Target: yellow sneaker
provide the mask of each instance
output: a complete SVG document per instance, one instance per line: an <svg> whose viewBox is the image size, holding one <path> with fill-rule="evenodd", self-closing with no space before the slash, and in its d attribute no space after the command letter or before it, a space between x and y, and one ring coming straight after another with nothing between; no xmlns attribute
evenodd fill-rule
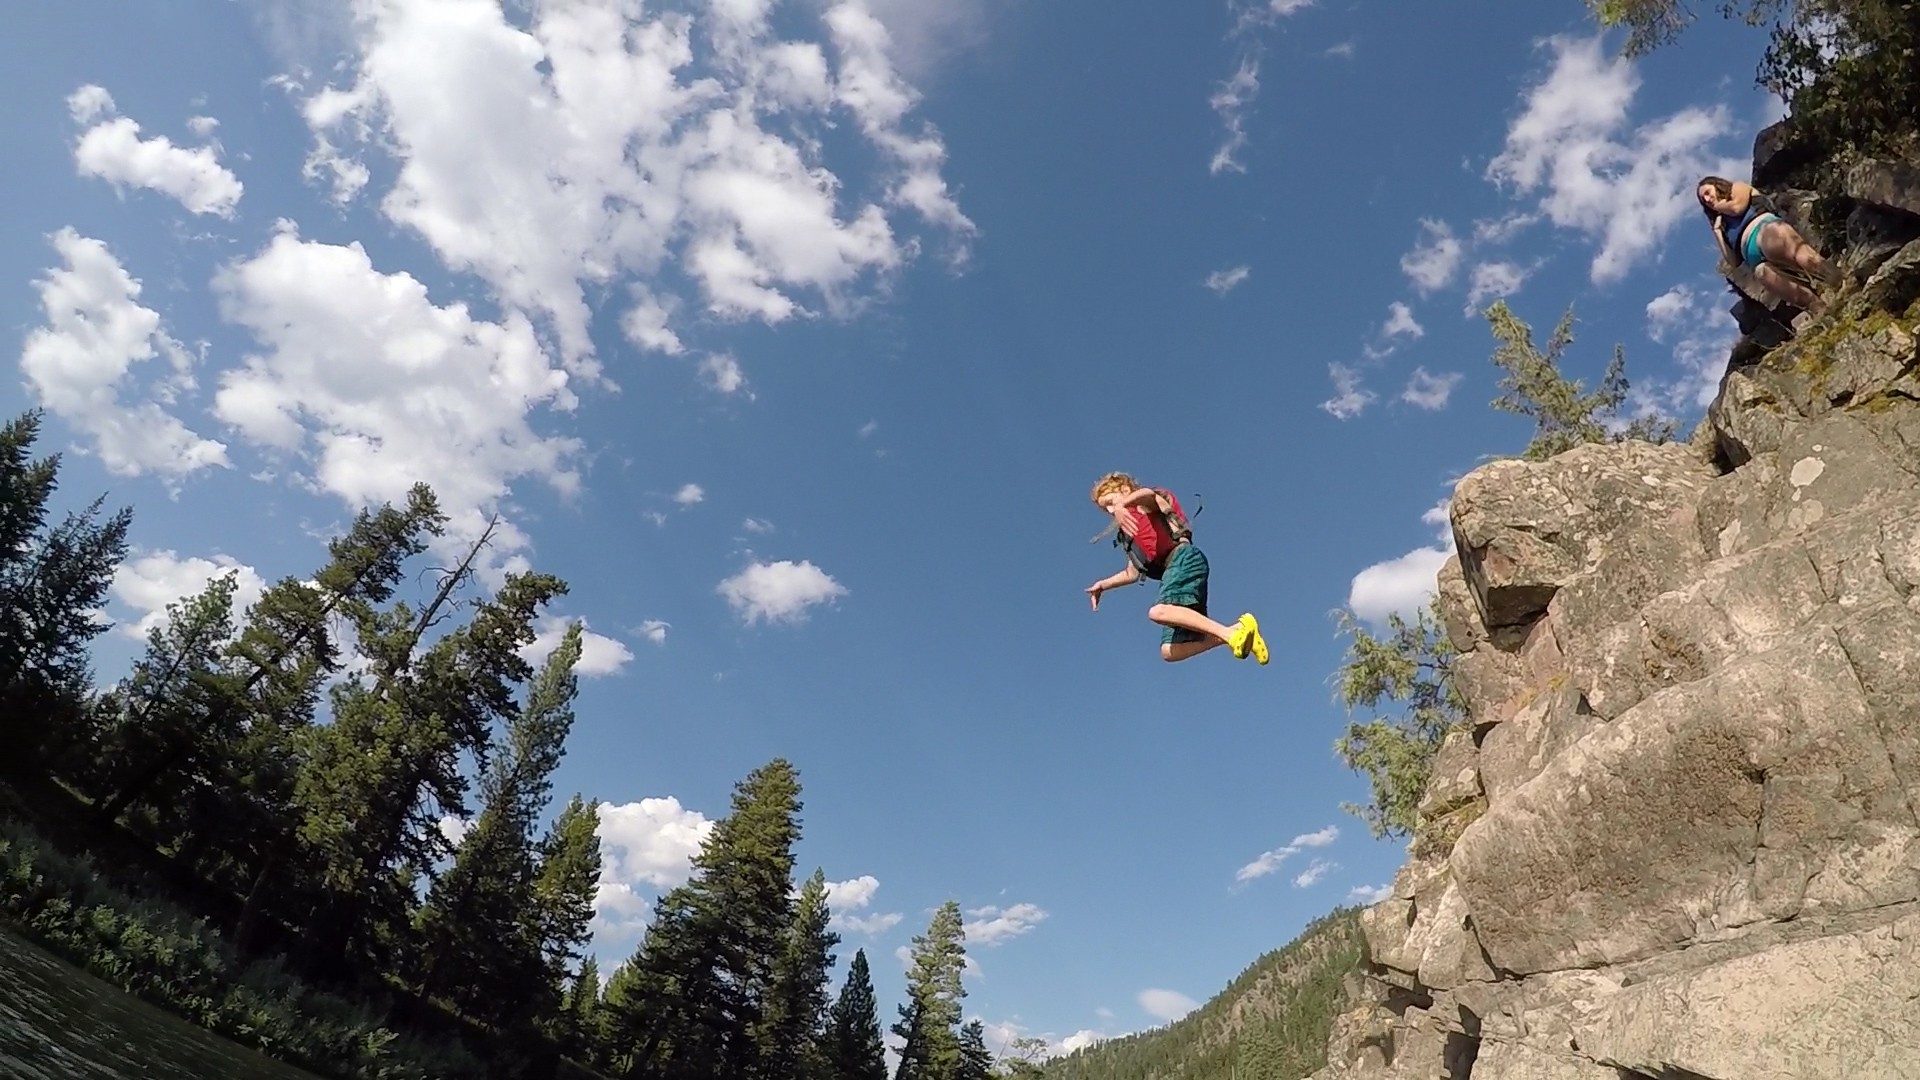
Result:
<svg viewBox="0 0 1920 1080"><path fill-rule="evenodd" d="M1259 665L1267 665L1270 657L1268 646L1259 630L1257 621L1251 613L1243 613L1238 625L1247 629L1249 649Z"/></svg>
<svg viewBox="0 0 1920 1080"><path fill-rule="evenodd" d="M1227 643L1235 659L1245 659L1250 655L1250 651L1257 634L1257 627L1250 614L1243 614L1240 618L1230 629Z"/></svg>

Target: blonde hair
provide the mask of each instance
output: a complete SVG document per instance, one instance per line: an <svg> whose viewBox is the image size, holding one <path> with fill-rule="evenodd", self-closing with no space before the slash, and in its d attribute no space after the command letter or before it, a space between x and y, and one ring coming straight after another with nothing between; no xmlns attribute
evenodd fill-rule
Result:
<svg viewBox="0 0 1920 1080"><path fill-rule="evenodd" d="M1140 488L1139 483L1128 474L1121 472L1111 472L1101 477L1094 485L1091 492L1091 500L1097 504L1104 496L1118 491L1130 492Z"/></svg>

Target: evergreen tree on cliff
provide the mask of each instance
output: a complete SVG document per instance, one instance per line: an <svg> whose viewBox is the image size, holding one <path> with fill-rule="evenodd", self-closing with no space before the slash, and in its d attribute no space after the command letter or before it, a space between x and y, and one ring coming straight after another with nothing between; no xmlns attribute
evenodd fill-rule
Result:
<svg viewBox="0 0 1920 1080"><path fill-rule="evenodd" d="M823 1042L824 1074L827 1080L888 1080L877 1003L864 950L857 950L852 960L842 989L831 1009Z"/></svg>
<svg viewBox="0 0 1920 1080"><path fill-rule="evenodd" d="M736 786L729 815L717 823L694 862L695 878L660 899L651 925L628 969L609 984L610 1056L625 1062L627 1075L668 1080L734 1080L761 1075L761 1033L776 970L794 920L792 889L793 846L799 837L800 788L796 771L785 760L776 760L750 774Z"/></svg>
<svg viewBox="0 0 1920 1080"><path fill-rule="evenodd" d="M6 739L8 767L32 768L49 742L72 739L89 682L86 646L107 627L94 619L125 550L131 511L122 510L101 521L101 499L54 525L48 525L49 501L58 484L59 456L32 459L32 448L39 434L40 413L31 411L0 427L0 738Z"/></svg>
<svg viewBox="0 0 1920 1080"><path fill-rule="evenodd" d="M961 1002L965 995L961 980L965 964L964 932L958 904L950 899L937 910L926 932L913 938L908 975L908 1001L900 1007L900 1018L891 1030L904 1040L896 1080L957 1080L961 1057L957 1028L961 1020Z"/></svg>
<svg viewBox="0 0 1920 1080"><path fill-rule="evenodd" d="M816 870L803 886L795 907L795 915L775 968L760 1039L762 1050L762 1075L769 1080L812 1080L822 1074L821 1040L828 1004L828 988L838 935L827 927L830 916L823 872Z"/></svg>

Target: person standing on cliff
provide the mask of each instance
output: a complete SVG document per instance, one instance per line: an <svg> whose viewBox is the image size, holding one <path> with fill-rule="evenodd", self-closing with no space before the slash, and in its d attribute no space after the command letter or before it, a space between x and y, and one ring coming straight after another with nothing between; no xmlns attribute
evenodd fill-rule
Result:
<svg viewBox="0 0 1920 1080"><path fill-rule="evenodd" d="M1696 184L1696 196L1702 210L1712 225L1716 243L1722 255L1721 272L1728 275L1744 265L1766 288L1791 305L1816 316L1827 308L1823 298L1791 275L1803 275L1812 282L1830 283L1836 278L1832 268L1792 225L1766 209L1764 197L1748 184L1708 175Z"/></svg>
<svg viewBox="0 0 1920 1080"><path fill-rule="evenodd" d="M1209 566L1205 557L1192 542L1187 517L1170 491L1143 486L1128 474L1115 472L1104 476L1092 487L1091 500L1113 518L1116 544L1125 551L1129 564L1121 571L1087 587L1093 611L1098 611L1103 592L1148 578L1161 582L1157 602L1147 610L1149 619L1162 626L1161 657L1170 663L1184 660L1224 644L1237 660L1253 656L1261 666L1269 662L1269 652L1253 614L1244 612L1233 626L1222 625L1207 616Z"/></svg>

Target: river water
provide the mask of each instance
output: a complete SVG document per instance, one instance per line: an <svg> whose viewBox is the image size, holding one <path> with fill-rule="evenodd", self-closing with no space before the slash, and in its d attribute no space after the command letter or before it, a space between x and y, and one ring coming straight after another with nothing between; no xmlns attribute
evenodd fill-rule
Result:
<svg viewBox="0 0 1920 1080"><path fill-rule="evenodd" d="M313 1075L272 1060L183 1021L77 969L6 930L0 928L0 1079L22 1080L314 1080Z"/></svg>

